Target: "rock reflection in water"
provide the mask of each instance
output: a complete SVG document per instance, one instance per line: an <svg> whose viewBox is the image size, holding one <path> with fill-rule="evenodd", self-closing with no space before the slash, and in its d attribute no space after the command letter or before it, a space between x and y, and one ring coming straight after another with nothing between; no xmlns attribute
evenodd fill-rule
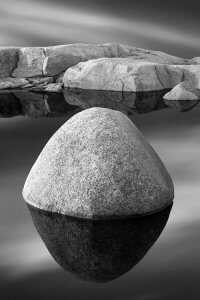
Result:
<svg viewBox="0 0 200 300"><path fill-rule="evenodd" d="M163 100L163 97L166 92L166 90L150 92L140 92L136 93L132 92L102 91L89 90L79 89L64 89L64 96L67 102L67 103L79 106L85 109L93 107L101 107L113 109L118 110L126 114L130 114L137 113L139 114L151 112L157 110L163 109L167 107Z"/></svg>
<svg viewBox="0 0 200 300"><path fill-rule="evenodd" d="M14 95L13 93L2 93L1 91L0 96L0 117L3 118L8 118L20 115L22 114L22 109L21 105L19 101Z"/></svg>
<svg viewBox="0 0 200 300"><path fill-rule="evenodd" d="M181 112L187 112L191 110L197 106L200 102L199 100L164 100L165 104L171 108L177 110Z"/></svg>
<svg viewBox="0 0 200 300"><path fill-rule="evenodd" d="M101 107L108 108L120 111L129 116L136 114L143 114L167 108L172 108L181 112L186 112L196 107L200 101L183 100L179 101L171 100L172 101L163 100L163 96L167 91L141 92L136 93L130 92L98 91L93 90L71 89L65 89L64 92L56 93L52 93L36 92L16 90L10 91L4 91L0 92L0 117L7 118L21 115L30 118L44 118L65 117L68 119L82 110L93 107Z"/></svg>
<svg viewBox="0 0 200 300"><path fill-rule="evenodd" d="M158 213L144 217L140 217L121 221L92 221L69 217L59 214L38 209L28 204L35 227L43 240L47 248L57 263L64 269L72 273L77 277L85 281L104 282L110 281L126 273L138 263L152 246L158 238L165 226L172 206L170 206Z"/></svg>
<svg viewBox="0 0 200 300"><path fill-rule="evenodd" d="M48 93L25 91L16 90L11 92L8 91L0 92L0 117L11 117L19 115L26 116L31 118L65 117L69 118L82 110L92 107L103 107L121 111L128 115L145 113L161 109L168 107L163 101L162 97L165 92L161 91L153 92L137 93L125 92L93 91L74 89L67 89L62 93Z"/></svg>
<svg viewBox="0 0 200 300"><path fill-rule="evenodd" d="M11 92L0 92L0 117L7 118L16 116L20 115L25 116L29 118L46 118L61 117L65 117L69 118L78 112L79 112L83 109L74 105L71 105L66 102L64 98L63 93L41 93L22 91L15 91Z"/></svg>

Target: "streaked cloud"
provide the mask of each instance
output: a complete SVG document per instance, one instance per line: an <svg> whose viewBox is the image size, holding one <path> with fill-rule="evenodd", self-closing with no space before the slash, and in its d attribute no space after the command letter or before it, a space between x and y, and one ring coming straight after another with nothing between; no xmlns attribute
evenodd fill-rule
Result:
<svg viewBox="0 0 200 300"><path fill-rule="evenodd" d="M1 245L0 254L0 270L4 272L4 277L14 280L16 278L23 277L30 274L34 274L34 272L38 272L38 270L44 270L48 271L53 269L54 270L59 268L45 248L45 246L39 240L31 238L24 238L24 236L21 240L19 239L13 241L9 241L5 242Z"/></svg>
<svg viewBox="0 0 200 300"><path fill-rule="evenodd" d="M53 44L60 44L80 42L97 43L115 42L133 45L140 47L160 49L163 50L163 45L165 45L166 51L173 52L170 48L173 44L175 50L177 46L191 48L191 53L200 48L200 43L199 36L195 33L189 33L169 25L170 23L164 25L157 22L149 21L139 18L133 18L132 20L106 13L93 12L77 8L73 8L68 4L64 4L60 3L56 4L48 1L44 2L29 0L8 0L0 3L0 23L1 45L16 45L33 46Z"/></svg>

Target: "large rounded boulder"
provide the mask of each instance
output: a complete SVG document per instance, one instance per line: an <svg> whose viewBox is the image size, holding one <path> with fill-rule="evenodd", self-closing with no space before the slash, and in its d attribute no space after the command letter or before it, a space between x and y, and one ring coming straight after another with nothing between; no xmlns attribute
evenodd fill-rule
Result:
<svg viewBox="0 0 200 300"><path fill-rule="evenodd" d="M158 156L142 134L127 116L118 111L102 108L90 108L75 115L69 120L53 135L44 148L30 171L23 190L24 199L31 205L41 209L76 217L92 219L124 218L153 213L165 208L171 203L174 195L173 183L165 167Z"/></svg>

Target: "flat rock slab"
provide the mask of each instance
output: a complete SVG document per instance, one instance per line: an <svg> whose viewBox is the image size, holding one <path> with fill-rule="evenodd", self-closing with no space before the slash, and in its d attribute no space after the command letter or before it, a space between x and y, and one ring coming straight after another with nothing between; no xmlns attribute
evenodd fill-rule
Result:
<svg viewBox="0 0 200 300"><path fill-rule="evenodd" d="M189 63L194 64L199 63L195 60L189 60L173 56L162 52L116 44L70 44L66 45L62 45L46 47L19 47L15 48L7 47L0 47L0 78L10 77L11 76L19 78L22 78L38 76L58 76L68 68L77 64L77 63L99 58L106 57L112 58L113 57L124 57L133 56L135 60L140 59L161 63L180 65Z"/></svg>
<svg viewBox="0 0 200 300"><path fill-rule="evenodd" d="M28 81L24 78L19 78L7 77L9 78L0 79L0 90L9 89L13 89L20 88L27 85L28 83L29 85L29 81Z"/></svg>
<svg viewBox="0 0 200 300"><path fill-rule="evenodd" d="M141 133L127 116L120 112L103 108L91 108L77 114L64 124L51 138L42 151L28 175L23 191L24 199L33 206L46 210L76 217L92 219L126 218L132 216L144 215L156 212L168 206L172 201L174 194L172 181L166 169L158 156Z"/></svg>
<svg viewBox="0 0 200 300"><path fill-rule="evenodd" d="M45 58L43 70L44 70L44 74L50 76L58 74L75 65L81 62L87 61L92 59L96 59L104 57L112 58L121 57L127 57L132 56L136 60L140 59L152 62L170 64L183 64L187 63L187 60L166 54L162 52L149 50L145 50L145 49L115 44L104 44L100 45L84 44L71 44L67 45L50 47L45 48L46 57Z"/></svg>
<svg viewBox="0 0 200 300"><path fill-rule="evenodd" d="M174 87L171 91L164 95L164 100L187 100L196 101L200 100L200 94L197 89L195 85L191 82L187 81L184 81Z"/></svg>
<svg viewBox="0 0 200 300"><path fill-rule="evenodd" d="M98 90L104 90L128 92L139 92L163 90L172 88L183 81L189 81L196 84L200 89L200 65L172 65L163 63L159 63L143 59L136 60L135 57L130 56L125 58L104 58L91 60L86 62L82 62L73 67L69 68L64 74L63 81L65 87Z"/></svg>
<svg viewBox="0 0 200 300"><path fill-rule="evenodd" d="M163 90L172 88L183 81L197 82L197 88L200 89L200 62L199 57L188 59L173 56L163 52L116 44L82 44L73 44L45 47L9 48L0 48L0 78L5 79L6 77L28 80L28 83L19 87L23 89L30 89L36 91L60 92L64 86L68 88L77 88L97 90L128 92L142 92ZM7 83L0 85L0 89L15 88L13 85ZM48 81L38 84L43 78L48 78ZM32 84L29 79L33 79Z"/></svg>

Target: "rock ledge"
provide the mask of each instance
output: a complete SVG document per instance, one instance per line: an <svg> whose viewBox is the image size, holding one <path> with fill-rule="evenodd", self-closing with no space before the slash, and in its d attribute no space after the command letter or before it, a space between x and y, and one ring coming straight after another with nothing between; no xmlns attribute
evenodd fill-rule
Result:
<svg viewBox="0 0 200 300"><path fill-rule="evenodd" d="M6 48L0 48L0 89L10 89L19 88L36 91L60 92L65 87L95 90L101 90L125 92L144 92L171 89L175 86L184 81L188 81L195 85L196 89L200 89L200 58L186 59L173 56L162 52L127 46L116 44L104 44L100 45L88 44L70 44L50 47Z"/></svg>

